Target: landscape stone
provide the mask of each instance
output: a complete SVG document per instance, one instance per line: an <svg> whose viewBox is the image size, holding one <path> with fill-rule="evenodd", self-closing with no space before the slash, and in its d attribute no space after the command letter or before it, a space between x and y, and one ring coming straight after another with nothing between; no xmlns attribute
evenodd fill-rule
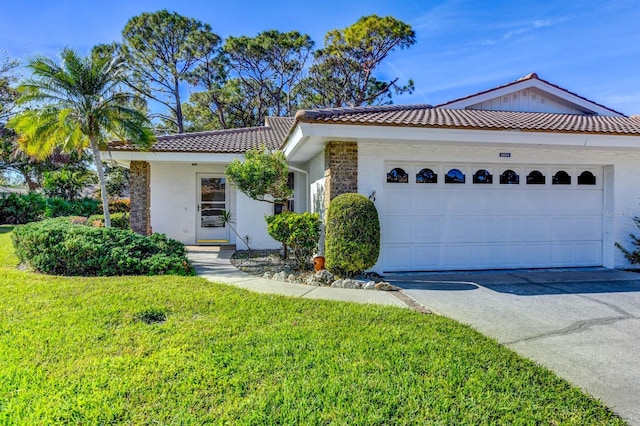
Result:
<svg viewBox="0 0 640 426"><path fill-rule="evenodd" d="M369 281L368 282L364 284L362 288L368 290L375 290L376 281Z"/></svg>
<svg viewBox="0 0 640 426"><path fill-rule="evenodd" d="M400 289L399 287L392 285L387 282L383 281L376 284L375 287L377 290L386 291L399 291Z"/></svg>
<svg viewBox="0 0 640 426"><path fill-rule="evenodd" d="M288 275L284 270L273 275L273 279L279 281L286 281L288 277Z"/></svg>

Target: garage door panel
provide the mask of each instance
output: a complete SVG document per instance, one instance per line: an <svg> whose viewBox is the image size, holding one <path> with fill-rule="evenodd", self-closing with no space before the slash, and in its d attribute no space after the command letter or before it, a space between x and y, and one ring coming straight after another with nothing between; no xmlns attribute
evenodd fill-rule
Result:
<svg viewBox="0 0 640 426"><path fill-rule="evenodd" d="M442 253L440 251L438 244L432 244L428 245L418 245L412 253L414 258L413 263L414 267L413 270L438 270L441 260Z"/></svg>
<svg viewBox="0 0 640 426"><path fill-rule="evenodd" d="M577 211L587 211L600 210L602 206L602 190L576 190L571 197L567 197L571 200L571 206L574 208L570 210L574 213ZM568 210L571 207L568 205L563 206Z"/></svg>
<svg viewBox="0 0 640 426"><path fill-rule="evenodd" d="M418 219L407 216L387 216L382 226L382 238L385 243L395 244L400 243L407 243L406 236L412 234L413 227L412 226L412 220L416 220Z"/></svg>
<svg viewBox="0 0 640 426"><path fill-rule="evenodd" d="M520 215L542 215L549 214L549 199L547 191L539 188L527 188L518 194L521 205L520 210Z"/></svg>
<svg viewBox="0 0 640 426"><path fill-rule="evenodd" d="M602 216L579 216L574 218L575 240L592 240L601 238L603 231L603 220Z"/></svg>
<svg viewBox="0 0 640 426"><path fill-rule="evenodd" d="M600 262L602 258L602 245L601 241L593 241L589 242L585 242L579 243L574 246L575 257L575 261L577 266L590 266L598 264L597 262Z"/></svg>
<svg viewBox="0 0 640 426"><path fill-rule="evenodd" d="M385 212L393 213L397 214L406 211L414 211L413 201L416 198L410 189L392 188L389 190L385 191Z"/></svg>
<svg viewBox="0 0 640 426"><path fill-rule="evenodd" d="M441 232L441 240L447 241L455 243L468 241L471 230L473 226L473 222L467 218L457 216L459 217L449 217L444 220L440 228Z"/></svg>
<svg viewBox="0 0 640 426"><path fill-rule="evenodd" d="M495 254L494 263L493 267L512 268L516 268L520 267L523 263L522 257L523 247L521 244L506 243L502 244L495 245L493 251ZM496 266L495 259L500 259L500 264Z"/></svg>
<svg viewBox="0 0 640 426"><path fill-rule="evenodd" d="M412 256L413 247L409 247L405 245L393 244L385 245L385 250L383 255L385 264L391 265L389 270L415 270L414 260Z"/></svg>
<svg viewBox="0 0 640 426"><path fill-rule="evenodd" d="M550 218L549 222L551 226L551 236L554 241L562 241L571 240L575 238L576 232L575 233L576 223L575 218L568 216L563 216L561 217L554 217Z"/></svg>
<svg viewBox="0 0 640 426"><path fill-rule="evenodd" d="M552 246L551 249L551 262L552 266L558 267L569 266L574 264L576 260L576 255L573 244L567 243L560 243Z"/></svg>
<svg viewBox="0 0 640 426"><path fill-rule="evenodd" d="M439 268L444 269L465 269L471 252L471 246L464 244L458 244L446 243L440 245L440 251L442 256Z"/></svg>
<svg viewBox="0 0 640 426"><path fill-rule="evenodd" d="M471 175L467 174L467 184L417 184L411 181L405 184L389 184L385 186L382 221L383 235L383 264L385 270L439 270L602 265L603 207L603 186L579 186L575 180L572 185L527 185L522 170L541 168L522 165L513 167L521 171L521 185L500 185L497 176L491 185L473 185ZM567 166L549 166L545 169L581 169ZM466 170L480 169L474 165L461 167ZM497 170L505 167L486 165L488 169ZM418 171L422 165L407 166ZM452 168L447 165L441 165L440 170Z"/></svg>
<svg viewBox="0 0 640 426"><path fill-rule="evenodd" d="M522 253L523 263L529 267L537 268L542 267L551 266L551 257L552 259L551 245L544 243L528 243Z"/></svg>
<svg viewBox="0 0 640 426"><path fill-rule="evenodd" d="M438 189L417 187L414 193L414 199L413 208L416 212L420 212L424 214L442 214L442 204L440 201L443 195L443 191Z"/></svg>
<svg viewBox="0 0 640 426"><path fill-rule="evenodd" d="M412 217L413 231L410 237L412 243L429 242L439 242L441 239L441 234L444 218L437 216L428 216L424 217ZM406 242L406 238L402 241Z"/></svg>
<svg viewBox="0 0 640 426"><path fill-rule="evenodd" d="M471 242L483 243L494 239L496 234L495 230L498 229L499 219L491 216L475 216L470 219L472 226L470 230L469 237Z"/></svg>

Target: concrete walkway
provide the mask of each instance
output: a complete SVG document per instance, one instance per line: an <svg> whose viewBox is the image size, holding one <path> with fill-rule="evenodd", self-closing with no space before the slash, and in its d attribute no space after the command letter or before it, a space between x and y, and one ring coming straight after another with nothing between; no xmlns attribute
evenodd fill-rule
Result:
<svg viewBox="0 0 640 426"><path fill-rule="evenodd" d="M410 307L402 301L403 297L395 292L319 287L278 281L256 277L238 270L229 262L234 250L225 250L218 247L196 246L187 246L188 256L196 270L197 274L213 282L225 283L256 292L281 295L309 299L316 299L340 301L369 304L387 305L401 307Z"/></svg>

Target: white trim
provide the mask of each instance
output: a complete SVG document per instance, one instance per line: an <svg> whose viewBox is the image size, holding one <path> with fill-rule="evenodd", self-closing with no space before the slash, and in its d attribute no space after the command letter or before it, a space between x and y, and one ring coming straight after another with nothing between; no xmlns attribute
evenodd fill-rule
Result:
<svg viewBox="0 0 640 426"><path fill-rule="evenodd" d="M640 149L640 136L607 135L595 134L539 132L512 130L473 130L442 128L385 126L370 126L347 124L333 124L299 123L295 133L287 141L282 148L289 162L306 162L322 151L327 141L384 141L392 150L393 144L407 142L461 144L481 144L491 146L553 146L583 148L628 149Z"/></svg>
<svg viewBox="0 0 640 426"><path fill-rule="evenodd" d="M102 160L127 161L171 162L193 163L206 164L227 164L236 159L244 159L244 153L223 154L225 153L213 153L191 152L187 153L167 152L135 151L101 151Z"/></svg>

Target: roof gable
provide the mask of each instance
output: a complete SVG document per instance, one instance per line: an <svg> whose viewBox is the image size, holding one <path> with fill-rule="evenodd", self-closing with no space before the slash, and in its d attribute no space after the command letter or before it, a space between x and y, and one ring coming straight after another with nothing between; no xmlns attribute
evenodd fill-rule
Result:
<svg viewBox="0 0 640 426"><path fill-rule="evenodd" d="M594 115L624 117L624 114L592 101L542 79L534 72L511 83L448 102L437 106L449 109L462 109L475 110L533 112L567 114Z"/></svg>

